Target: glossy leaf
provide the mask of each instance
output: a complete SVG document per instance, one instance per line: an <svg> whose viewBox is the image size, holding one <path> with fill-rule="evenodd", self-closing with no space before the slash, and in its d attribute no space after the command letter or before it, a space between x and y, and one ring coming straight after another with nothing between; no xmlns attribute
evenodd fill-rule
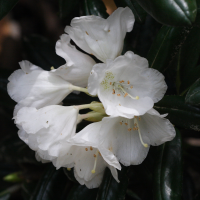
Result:
<svg viewBox="0 0 200 200"><path fill-rule="evenodd" d="M182 196L182 147L182 143L180 133L176 128L176 136L172 141L164 143L164 144L158 147L157 157L155 165L154 181L153 190L154 200L181 200Z"/></svg>
<svg viewBox="0 0 200 200"><path fill-rule="evenodd" d="M200 104L200 79L198 79L191 87L188 92L185 98L186 103L196 106L198 106L199 108Z"/></svg>
<svg viewBox="0 0 200 200"><path fill-rule="evenodd" d="M162 100L155 104L154 108L160 112L161 114L168 113L167 119L168 118L171 122L172 124L178 127L195 130L196 131L200 131L200 109L191 105L185 103L185 98L180 96L165 96Z"/></svg>
<svg viewBox="0 0 200 200"><path fill-rule="evenodd" d="M67 180L67 179L62 169L58 170L53 166L51 165L44 174L40 181L39 182L33 194L30 199L31 200L58 200L62 198L62 195L66 186Z"/></svg>
<svg viewBox="0 0 200 200"><path fill-rule="evenodd" d="M50 41L43 37L35 35L33 35L24 39L24 46L26 55L28 60L34 64L39 66L46 70L51 70L49 69L53 66L55 68L56 68L64 64L65 64L65 60L57 55L55 52L55 44L51 43Z"/></svg>
<svg viewBox="0 0 200 200"><path fill-rule="evenodd" d="M17 4L19 0L0 0L0 20L7 14L8 14L9 11Z"/></svg>
<svg viewBox="0 0 200 200"><path fill-rule="evenodd" d="M68 168L63 168L64 173L70 181L72 181L76 183L78 183L74 176L74 171L73 167L70 171L68 170L66 169Z"/></svg>
<svg viewBox="0 0 200 200"><path fill-rule="evenodd" d="M149 1L145 0L137 0L137 1L143 8L148 13L153 17L159 22L166 25L173 26L185 26L192 25L192 24L195 20L197 12L197 9L196 0L158 0L160 1L154 0Z"/></svg>
<svg viewBox="0 0 200 200"><path fill-rule="evenodd" d="M189 88L200 76L200 66L198 65L197 64L199 59L200 53L200 36L199 38L200 32L200 28L198 27L193 27L190 32L181 49L180 56L180 78L181 82L180 87L180 93L181 93L189 89Z"/></svg>
<svg viewBox="0 0 200 200"><path fill-rule="evenodd" d="M9 194L11 193L4 192L6 193L2 192L4 193L0 193L0 200L9 200L11 195Z"/></svg>
<svg viewBox="0 0 200 200"><path fill-rule="evenodd" d="M59 0L59 14L61 18L65 18L66 17L73 12L73 10L78 8L78 4L79 0Z"/></svg>
<svg viewBox="0 0 200 200"><path fill-rule="evenodd" d="M126 192L129 180L129 175L128 175L130 167L122 167L122 171L118 171L118 177L120 181L120 183L117 183L115 179L113 178L111 173L109 169L107 168L105 171L102 183L101 184L97 195L97 199L95 200L118 200L125 199Z"/></svg>
<svg viewBox="0 0 200 200"><path fill-rule="evenodd" d="M134 15L137 22L144 23L146 18L146 13L142 7L138 4L136 0L115 0L115 2L118 8L119 7L126 7L126 6L130 8L132 11Z"/></svg>
<svg viewBox="0 0 200 200"><path fill-rule="evenodd" d="M149 62L149 67L156 69L162 72L169 67L170 63L178 52L180 48L184 42L190 30L190 28L177 28L165 26L163 26L158 33L149 51L147 58Z"/></svg>
<svg viewBox="0 0 200 200"><path fill-rule="evenodd" d="M108 16L107 11L106 13L106 8L103 2L104 1L94 0L84 0L84 4L85 14L88 15L92 15L101 16L99 17L107 18Z"/></svg>
<svg viewBox="0 0 200 200"><path fill-rule="evenodd" d="M81 185L77 184L79 185L75 185L70 192L67 198L67 200L82 200L80 199L86 200L84 199L91 200L95 200L96 198L97 193L98 189L88 189L85 185Z"/></svg>
<svg viewBox="0 0 200 200"><path fill-rule="evenodd" d="M28 163L32 163L36 164L38 163L35 158L35 153L22 141L21 141L17 135L17 130L16 128L15 133L16 135L11 135L0 142L0 154L2 155L2 159L3 158L9 162Z"/></svg>
<svg viewBox="0 0 200 200"><path fill-rule="evenodd" d="M7 92L7 88L8 78L13 72L12 70L0 69L0 105L4 107L4 108L8 108L13 110L15 103L10 97Z"/></svg>

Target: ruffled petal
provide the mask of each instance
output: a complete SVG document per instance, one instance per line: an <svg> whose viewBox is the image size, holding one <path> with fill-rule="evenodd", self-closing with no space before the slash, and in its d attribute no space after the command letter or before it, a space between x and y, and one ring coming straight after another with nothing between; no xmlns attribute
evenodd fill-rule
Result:
<svg viewBox="0 0 200 200"><path fill-rule="evenodd" d="M22 69L17 70L8 78L9 82L7 86L8 92L11 98L22 105L27 106L39 108L43 107L47 105L59 104L68 94L72 92L71 84L64 80L60 77L50 72L42 70L42 69L34 65L27 61L21 61L20 65Z"/></svg>
<svg viewBox="0 0 200 200"><path fill-rule="evenodd" d="M77 50L76 47L70 44L70 38L67 34L63 34L57 42L56 45L56 53L60 56L64 58L66 62L66 64L62 66L57 69L50 71L55 74L60 76L65 80L77 86L83 87L87 86L89 74L95 62L91 57Z"/></svg>
<svg viewBox="0 0 200 200"><path fill-rule="evenodd" d="M149 150L149 147L144 147L141 142L139 136L138 131L133 129L134 123L133 121L125 118L119 117L107 117L102 120L102 126L100 130L101 145L107 147L105 148L109 148L123 165L127 166L140 164L146 157Z"/></svg>
<svg viewBox="0 0 200 200"><path fill-rule="evenodd" d="M15 124L22 126L23 129L29 136L34 135L34 141L28 141L28 146L36 145L35 150L39 149L43 151L48 151L49 156L59 156L66 144L64 142L75 134L76 124L77 124L78 110L74 107L66 107L56 105L52 106L48 106L38 110L35 108L29 107L25 107L19 110L15 119Z"/></svg>
<svg viewBox="0 0 200 200"><path fill-rule="evenodd" d="M160 145L164 143L165 142L170 141L175 137L176 133L174 127L170 122L168 119L163 118L163 116L158 113L157 115L153 114L154 115L147 113L144 115L139 117L142 119L138 121L141 132L141 134L145 143L150 144L154 146Z"/></svg>
<svg viewBox="0 0 200 200"><path fill-rule="evenodd" d="M107 19L103 19L97 16L89 16L77 17L73 19L71 23L71 27L69 26L65 27L65 32L69 34L73 41L82 49L88 53L95 55L98 59L104 62L108 59L113 59L120 55L122 51L123 47L124 40L126 32L130 32L132 30L135 19L133 14L131 10L127 7L125 8L119 8L115 11Z"/></svg>
<svg viewBox="0 0 200 200"><path fill-rule="evenodd" d="M110 165L120 170L121 170L121 167L117 159L111 151L103 146L99 145L100 143L99 132L102 125L101 121L96 123L93 123L87 126L72 138L68 140L71 143L75 145L82 146L91 146L97 148L101 154L101 155L106 162Z"/></svg>

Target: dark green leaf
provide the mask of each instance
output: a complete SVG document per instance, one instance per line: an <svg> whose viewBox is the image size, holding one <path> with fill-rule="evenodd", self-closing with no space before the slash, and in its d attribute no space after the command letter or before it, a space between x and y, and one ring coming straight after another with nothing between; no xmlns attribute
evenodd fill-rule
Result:
<svg viewBox="0 0 200 200"><path fill-rule="evenodd" d="M196 25L200 25L200 0L196 0L197 6L197 14L195 22Z"/></svg>
<svg viewBox="0 0 200 200"><path fill-rule="evenodd" d="M106 13L106 8L103 2L99 0L84 0L84 4L85 14L88 15L92 15L101 16L99 17L107 18L108 16L107 11Z"/></svg>
<svg viewBox="0 0 200 200"><path fill-rule="evenodd" d="M33 35L24 39L24 46L26 55L28 60L34 64L39 66L46 70L50 70L50 69L52 66L56 68L64 64L65 64L65 60L57 55L56 56L55 49L55 45L45 38L35 35Z"/></svg>
<svg viewBox="0 0 200 200"><path fill-rule="evenodd" d="M154 181L153 190L154 200L181 200L182 190L182 143L180 133L176 128L176 136L173 140L162 145L158 147L158 152L157 159L155 165Z"/></svg>
<svg viewBox="0 0 200 200"><path fill-rule="evenodd" d="M89 189L84 185L75 185L70 192L67 198L67 200L87 200L85 199L90 200L95 200L96 198L97 193L98 189Z"/></svg>
<svg viewBox="0 0 200 200"><path fill-rule="evenodd" d="M154 41L148 54L147 58L149 62L149 66L162 72L167 68L174 57L178 52L181 46L184 42L190 30L190 28L176 28L165 26L163 26L158 33Z"/></svg>
<svg viewBox="0 0 200 200"><path fill-rule="evenodd" d="M0 200L9 200L10 196L10 194L6 192L7 193L0 193Z"/></svg>
<svg viewBox="0 0 200 200"><path fill-rule="evenodd" d="M16 134L15 136L11 135L0 142L0 153L2 157L3 158L8 162L18 162L22 163L26 162L31 163L38 163L35 158L35 153L22 141L18 138L17 134L17 130L16 129Z"/></svg>
<svg viewBox="0 0 200 200"><path fill-rule="evenodd" d="M198 79L190 88L185 98L186 103L196 106L200 106L200 79Z"/></svg>
<svg viewBox="0 0 200 200"><path fill-rule="evenodd" d="M129 180L129 175L128 175L130 167L122 167L122 171L118 171L118 177L120 181L120 183L117 183L115 179L113 177L109 169L107 168L105 171L102 183L101 183L97 196L97 200L120 200L125 199L126 192Z"/></svg>
<svg viewBox="0 0 200 200"><path fill-rule="evenodd" d="M137 22L144 23L146 18L146 13L142 7L138 4L136 0L115 0L115 2L118 8L119 7L126 7L126 6L130 8L132 11L134 15Z"/></svg>
<svg viewBox="0 0 200 200"><path fill-rule="evenodd" d="M66 169L68 168L63 168L64 173L70 181L72 181L76 183L77 183L77 181L74 176L74 171L73 167L70 171L68 170Z"/></svg>
<svg viewBox="0 0 200 200"><path fill-rule="evenodd" d="M160 1L154 0L149 1L145 0L137 0L137 1L143 8L148 13L153 17L159 22L166 25L173 26L184 26L191 25L195 20L197 12L197 9L196 0L158 0Z"/></svg>
<svg viewBox="0 0 200 200"><path fill-rule="evenodd" d="M67 179L62 169L58 170L53 166L51 165L45 173L39 182L30 200L58 200L62 198L62 194L64 193L65 186L66 188Z"/></svg>
<svg viewBox="0 0 200 200"><path fill-rule="evenodd" d="M8 78L13 72L12 70L2 69L0 69L0 105L4 107L4 108L8 108L12 110L13 110L15 103L10 97L7 92L7 88Z"/></svg>
<svg viewBox="0 0 200 200"><path fill-rule="evenodd" d="M168 118L171 122L171 123L177 126L182 128L191 129L196 131L200 131L200 109L191 105L185 103L185 101L184 97L178 96L165 96L162 100L155 104L154 108L160 112L161 114L168 113L167 119Z"/></svg>
<svg viewBox="0 0 200 200"><path fill-rule="evenodd" d="M71 14L71 12L75 9L77 9L79 0L59 0L59 14L61 18L65 18L66 17L70 14Z"/></svg>
<svg viewBox="0 0 200 200"><path fill-rule="evenodd" d="M197 66L198 61L200 54L200 36L199 38L200 32L200 28L198 27L193 27L190 32L181 48L180 57L180 78L181 82L180 87L180 92L183 92L189 88L200 76L200 66Z"/></svg>
<svg viewBox="0 0 200 200"><path fill-rule="evenodd" d="M0 20L7 14L8 14L9 11L17 4L19 0L0 0Z"/></svg>

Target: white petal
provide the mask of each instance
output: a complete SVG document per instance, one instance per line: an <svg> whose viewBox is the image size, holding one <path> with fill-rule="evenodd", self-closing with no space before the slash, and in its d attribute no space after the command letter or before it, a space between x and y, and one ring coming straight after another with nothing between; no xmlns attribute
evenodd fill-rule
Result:
<svg viewBox="0 0 200 200"><path fill-rule="evenodd" d="M164 143L164 142L172 140L175 136L176 134L175 130L173 126L168 119L163 118L163 116L157 115L153 115L146 113L145 115L141 116L140 115L141 119L142 120L138 121L141 131L142 136L144 141L145 142L154 146L156 146Z"/></svg>
<svg viewBox="0 0 200 200"><path fill-rule="evenodd" d="M74 18L71 23L71 27L69 26L65 27L65 32L67 32L75 43L81 48L88 53L95 55L98 59L104 62L108 59L113 59L120 55L122 51L123 47L124 40L126 32L130 32L132 30L135 19L133 14L131 10L127 7L125 8L119 8L115 11L107 19L103 19L97 16L90 16L78 17Z"/></svg>
<svg viewBox="0 0 200 200"><path fill-rule="evenodd" d="M166 91L167 87L162 74L157 71L153 69L148 68L148 63L146 59L140 57L129 51L123 56L119 56L114 61L110 60L106 63L98 64L94 65L93 70L91 71L88 83L88 90L90 94L94 95L98 94L99 98L103 104L108 115L125 117L128 118L133 118L136 114L136 116L145 114L149 110L153 107L154 103L161 99Z"/></svg>
<svg viewBox="0 0 200 200"><path fill-rule="evenodd" d="M99 187L102 181L105 169L104 171L98 174L91 179L92 180L86 181L82 178L81 178L78 176L76 171L74 171L74 175L77 181L82 185L86 184L85 185L87 186L87 188L91 189Z"/></svg>
<svg viewBox="0 0 200 200"><path fill-rule="evenodd" d="M73 144L75 145L82 146L91 146L97 148L101 154L101 155L106 162L110 165L120 170L121 170L121 167L117 159L109 149L107 149L103 146L100 145L100 143L99 132L102 125L101 121L96 123L93 123L87 126L78 133L72 138L67 141L69 141Z"/></svg>
<svg viewBox="0 0 200 200"><path fill-rule="evenodd" d="M51 105L60 103L71 91L72 93L71 87L70 89L71 84L64 80L60 77L55 75L51 72L45 71L38 67L33 65L27 61L22 61L20 64L23 70L20 69L15 71L8 79L10 81L7 86L8 92L12 99L18 102L24 106L29 106L33 107L40 108L47 105Z"/></svg>
<svg viewBox="0 0 200 200"><path fill-rule="evenodd" d="M57 42L56 45L56 53L60 56L64 58L66 62L66 64L62 66L57 69L51 71L60 76L65 80L77 86L85 87L87 86L89 74L95 62L91 57L77 50L76 47L70 44L70 38L67 34L63 34Z"/></svg>
<svg viewBox="0 0 200 200"><path fill-rule="evenodd" d="M137 130L133 131L133 129L129 129L134 126L134 122L131 120L125 118L117 117L116 118L112 117L105 117L107 118L103 118L102 123L103 124L100 131L101 139L101 145L106 147L110 149L123 165L127 166L140 164L146 157L149 149L149 147L144 147L141 143L139 137L138 131Z"/></svg>
<svg viewBox="0 0 200 200"><path fill-rule="evenodd" d="M66 146L65 141L74 135L75 135L75 131L77 122L78 110L74 107L66 107L56 105L52 106L48 106L38 110L34 108L29 107L29 108L25 107L19 110L15 119L15 123L22 126L26 133L31 135L32 134L36 135L38 146L38 148L44 151L48 151L49 156L58 156L62 150ZM29 141L29 146L31 145ZM35 141L32 142L35 144Z"/></svg>

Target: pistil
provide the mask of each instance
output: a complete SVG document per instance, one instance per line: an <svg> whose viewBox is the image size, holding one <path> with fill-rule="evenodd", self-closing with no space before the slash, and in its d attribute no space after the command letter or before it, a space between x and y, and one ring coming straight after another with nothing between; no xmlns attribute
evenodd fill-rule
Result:
<svg viewBox="0 0 200 200"><path fill-rule="evenodd" d="M140 140L143 146L147 148L148 146L148 144L144 143L142 138L139 126L139 124L136 117L134 117L134 124L136 124L139 135Z"/></svg>
<svg viewBox="0 0 200 200"><path fill-rule="evenodd" d="M93 175L96 171L94 170L96 170L97 160L99 152L98 149L94 155L95 159L93 170L92 168L91 173L93 173Z"/></svg>

